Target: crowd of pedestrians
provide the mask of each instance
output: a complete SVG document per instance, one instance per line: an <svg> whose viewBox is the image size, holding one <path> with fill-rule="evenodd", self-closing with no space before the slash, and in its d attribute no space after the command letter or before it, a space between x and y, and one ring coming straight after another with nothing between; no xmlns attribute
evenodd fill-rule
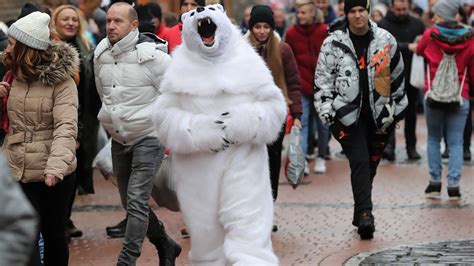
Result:
<svg viewBox="0 0 474 266"><path fill-rule="evenodd" d="M101 126L112 141L112 161L125 218L116 225L107 227L107 236L124 238L117 265L135 265L146 236L157 249L160 265L173 265L182 248L166 233L163 224L148 204L155 176L165 155L165 149L151 120L152 105L160 96L161 81L173 59L173 52L182 44L183 14L193 15L204 10L204 6L225 1L180 0L178 17L165 11L155 1L81 1L66 1L61 5L25 4L15 20L0 24L0 79L0 162L9 166L0 168L0 189L19 184L23 194L16 188L8 194L0 194L12 215L20 216L32 227L38 222L37 231L18 230L18 242L10 250L23 246L30 251L17 261L31 265L67 265L69 260L68 241L83 234L70 217L77 194L94 194L92 161L101 147ZM442 188L442 160L447 159L447 191L450 199L461 199L460 181L463 161L471 161L472 107L474 87L474 2L467 0L429 0L425 11L410 0L373 1L369 0L296 0L288 7L263 0L242 10L242 22L233 22L270 71L274 82L284 96L289 118L282 124L276 141L267 144L269 175L273 201L277 200L286 128L292 125L301 130L301 147L305 156L303 185L328 171L326 162L333 156L329 148L330 141L338 142L351 170L350 179L354 201L353 223L362 240L374 238L375 219L373 215L372 186L380 161L396 162L397 156L396 130L403 124L406 158L413 162L425 158L428 163L426 197L439 198ZM428 133L425 153L417 140L417 121L420 111L424 113ZM420 73L425 73L423 87L418 87L410 81ZM8 197L16 197L25 204L13 211ZM7 251L0 248L0 262L15 262L15 258L1 255ZM423 66L415 66L415 55L424 58ZM38 243L44 243L44 254L40 254ZM233 143L225 139L223 151ZM189 237L185 227L181 232L184 237ZM273 223L274 233L279 228ZM24 240L29 237L33 245Z"/></svg>

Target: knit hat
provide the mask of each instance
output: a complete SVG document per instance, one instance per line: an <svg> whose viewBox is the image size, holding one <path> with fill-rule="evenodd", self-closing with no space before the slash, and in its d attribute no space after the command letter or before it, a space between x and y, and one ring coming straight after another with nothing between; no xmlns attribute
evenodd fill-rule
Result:
<svg viewBox="0 0 474 266"><path fill-rule="evenodd" d="M433 13L449 21L455 21L455 18L458 13L458 12L460 5L459 0L438 0L438 2L434 5L433 9Z"/></svg>
<svg viewBox="0 0 474 266"><path fill-rule="evenodd" d="M24 17L36 11L41 11L35 4L29 3L27 3L22 7L21 12L18 18L17 19L23 18Z"/></svg>
<svg viewBox="0 0 474 266"><path fill-rule="evenodd" d="M272 29L275 29L275 24L273 12L269 6L263 5L254 5L251 11L249 22L249 29L252 29L255 25L256 24L262 22L268 23Z"/></svg>
<svg viewBox="0 0 474 266"><path fill-rule="evenodd" d="M205 6L206 4L205 5L205 0L194 0L198 5L199 6ZM185 0L180 0L180 6L181 6L183 5Z"/></svg>
<svg viewBox="0 0 474 266"><path fill-rule="evenodd" d="M29 47L40 50L46 50L50 43L50 32L49 28L50 16L44 13L36 11L18 20L10 26L8 31L8 35L12 37L16 40L24 44Z"/></svg>
<svg viewBox="0 0 474 266"><path fill-rule="evenodd" d="M344 12L346 16L348 16L347 15L351 9L357 6L360 6L364 8L370 13L370 0L344 0Z"/></svg>

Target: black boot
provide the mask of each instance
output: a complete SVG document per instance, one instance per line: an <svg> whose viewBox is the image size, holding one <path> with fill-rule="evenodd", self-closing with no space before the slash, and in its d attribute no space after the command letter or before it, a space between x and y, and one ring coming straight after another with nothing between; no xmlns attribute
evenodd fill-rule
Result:
<svg viewBox="0 0 474 266"><path fill-rule="evenodd" d="M147 233L147 235L150 241L156 248L158 252L159 262L159 266L174 266L176 258L181 254L181 248L179 244L175 242L172 238L167 235L163 224L159 221L155 215L151 214L150 217L150 221Z"/></svg>
<svg viewBox="0 0 474 266"><path fill-rule="evenodd" d="M417 160L421 159L421 157L419 153L417 151L415 147L408 147L407 150L408 159L411 160Z"/></svg>
<svg viewBox="0 0 474 266"><path fill-rule="evenodd" d="M382 154L382 158L387 159L387 160L392 162L395 161L395 147L391 146L392 145L387 145Z"/></svg>
<svg viewBox="0 0 474 266"><path fill-rule="evenodd" d="M361 239L366 240L371 239L373 238L373 234L375 230L374 220L374 216L372 215L371 211L367 210L362 212L360 216L359 215L358 234L360 235Z"/></svg>

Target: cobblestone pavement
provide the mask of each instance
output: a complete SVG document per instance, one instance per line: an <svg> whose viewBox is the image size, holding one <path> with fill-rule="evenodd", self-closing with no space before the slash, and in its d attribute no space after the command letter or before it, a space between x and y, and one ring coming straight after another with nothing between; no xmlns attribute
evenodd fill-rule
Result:
<svg viewBox="0 0 474 266"><path fill-rule="evenodd" d="M363 265L386 264L430 264L457 265L461 264L466 265L474 265L474 240L460 240L456 241L449 241L423 244L411 246L405 246L389 249L374 253L363 253L350 259L345 265Z"/></svg>
<svg viewBox="0 0 474 266"><path fill-rule="evenodd" d="M275 208L275 222L280 230L272 235L273 245L282 265L341 265L356 254L392 249L403 246L412 247L416 252L424 249L430 252L432 246L417 245L421 243L436 243L446 241L474 239L474 165L471 161L463 165L461 187L462 200L449 202L446 190L446 178L444 173L442 196L439 200L426 200L423 192L429 180L426 159L426 131L423 117L419 117L418 130L419 150L423 157L421 161L413 163L407 161L404 150L403 125L397 132L397 159L395 163L382 162L374 183L373 195L376 230L373 240L360 240L355 227L351 226L352 210L352 196L350 184L348 163L344 158L337 156L327 162L328 173L318 175L314 174L310 176L311 184L299 186L296 190L291 189L282 176L279 196ZM84 231L84 236L73 240L70 245L70 265L113 265L121 248L121 239L109 239L105 234L105 227L119 222L124 216L124 212L119 205L119 199L116 187L110 182L97 175L95 179L96 185L96 195L78 196L73 215L73 219L77 227ZM182 245L183 251L177 262L178 266L188 264L189 239L182 239L179 232L184 225L179 213L156 208L156 213L163 221L170 235ZM157 256L154 247L146 240L138 265L157 265ZM472 251L473 244L469 242L454 242L445 246L449 249L458 246L467 246ZM394 252L366 257L376 264L378 258L385 258ZM337 153L340 149L333 139L331 146L332 153Z"/></svg>

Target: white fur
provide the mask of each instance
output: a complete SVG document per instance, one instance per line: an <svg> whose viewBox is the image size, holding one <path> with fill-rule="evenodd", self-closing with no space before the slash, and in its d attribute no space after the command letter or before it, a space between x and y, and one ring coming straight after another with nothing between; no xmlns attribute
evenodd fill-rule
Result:
<svg viewBox="0 0 474 266"><path fill-rule="evenodd" d="M283 96L274 83L270 72L261 59L224 14L220 5L211 5L202 12L191 15L192 10L183 16L183 44L174 51L172 62L164 76L161 86L161 93L154 105L152 118L161 141L174 153L173 166L181 208L191 235L192 247L190 253L191 264L220 265L228 264L247 265L276 265L278 261L272 250L271 235L273 212L266 145L276 139L286 116L286 104ZM215 45L210 48L203 45L197 31L197 18L210 17L217 26ZM224 138L232 143L227 147ZM223 148L218 153L212 151ZM208 9L213 6L215 11Z"/></svg>

